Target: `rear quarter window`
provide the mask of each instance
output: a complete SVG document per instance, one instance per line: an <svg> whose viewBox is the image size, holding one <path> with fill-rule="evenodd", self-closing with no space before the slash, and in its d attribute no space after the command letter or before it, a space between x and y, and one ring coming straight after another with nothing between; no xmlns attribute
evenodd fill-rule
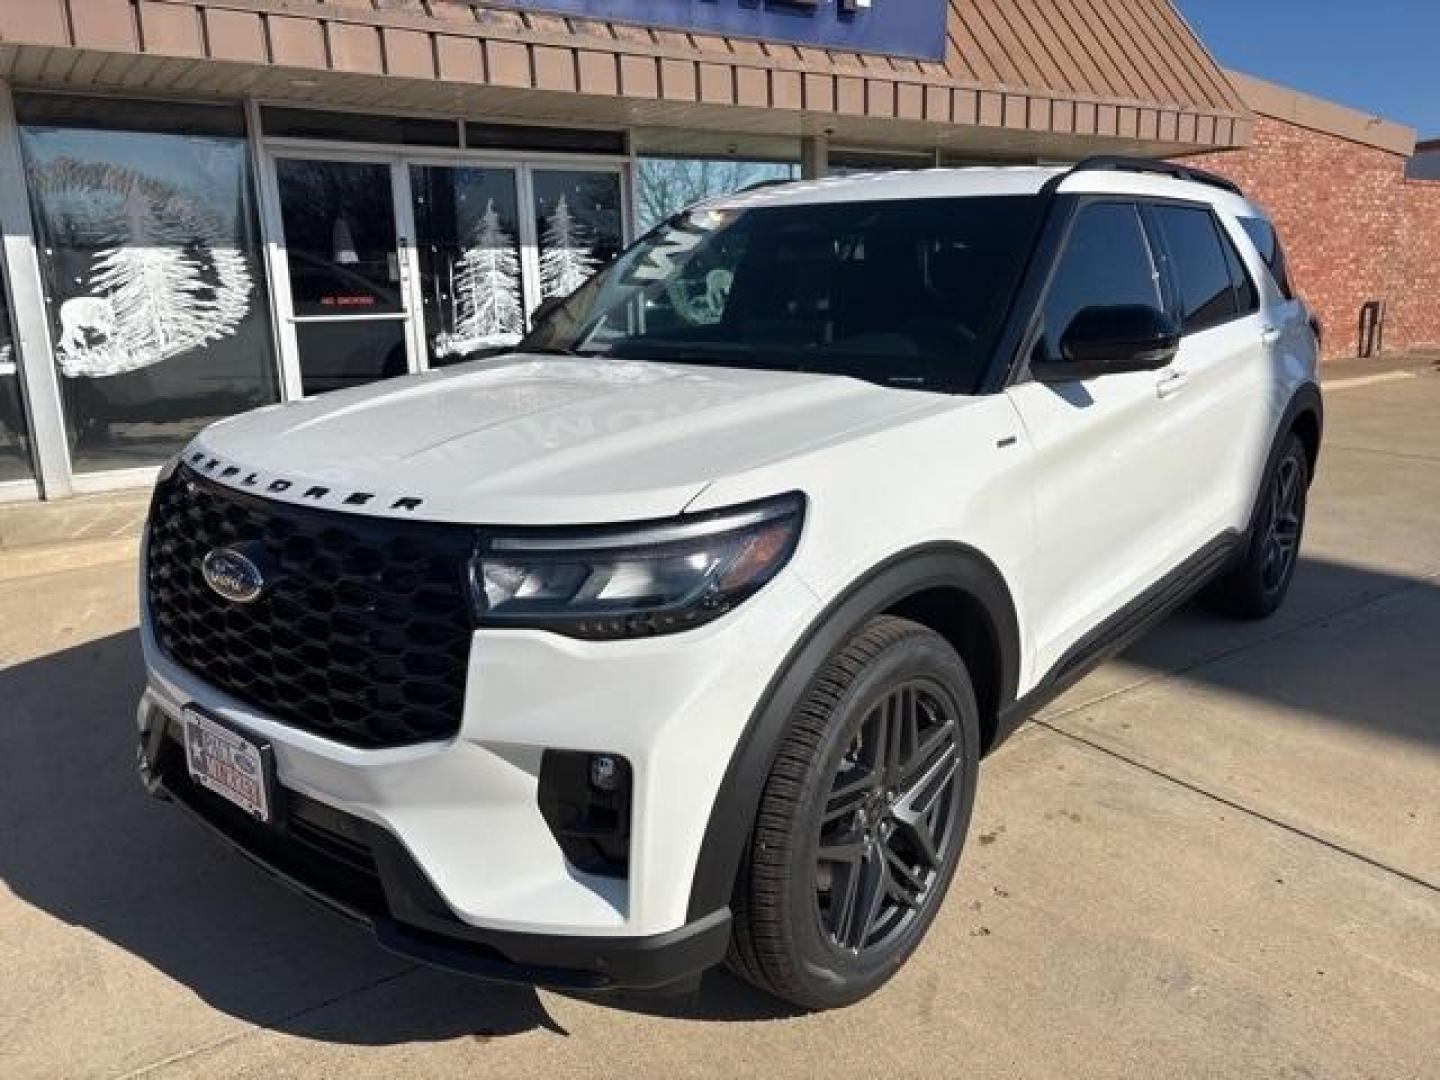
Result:
<svg viewBox="0 0 1440 1080"><path fill-rule="evenodd" d="M1239 222L1266 264L1282 294L1288 299L1294 299L1294 294L1284 250L1274 226L1267 219L1256 217L1240 217Z"/></svg>

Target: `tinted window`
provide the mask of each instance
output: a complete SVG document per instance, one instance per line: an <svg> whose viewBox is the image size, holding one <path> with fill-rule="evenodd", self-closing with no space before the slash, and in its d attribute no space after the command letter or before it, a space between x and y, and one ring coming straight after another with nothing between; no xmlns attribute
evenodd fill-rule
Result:
<svg viewBox="0 0 1440 1080"><path fill-rule="evenodd" d="M1058 356L1059 343L1075 315L1087 307L1143 304L1156 308L1162 307L1153 263L1137 209L1131 204L1107 203L1082 207L1075 221L1050 286L1042 312L1044 337L1038 347L1045 355Z"/></svg>
<svg viewBox="0 0 1440 1080"><path fill-rule="evenodd" d="M1241 218L1240 222L1269 268L1281 292L1287 299L1293 298L1294 292L1289 278L1287 261L1277 233L1272 224L1263 218Z"/></svg>
<svg viewBox="0 0 1440 1080"><path fill-rule="evenodd" d="M1260 302L1259 291L1247 268L1225 230L1221 227L1220 231L1222 246L1230 274L1236 309L1239 315L1249 315L1259 310Z"/></svg>
<svg viewBox="0 0 1440 1080"><path fill-rule="evenodd" d="M675 216L627 251L613 266L584 285L522 344L522 351L565 350L627 358L847 375L897 387L972 392L986 368L1028 250L1040 201L1032 197L903 200L704 209ZM548 256L542 239L542 284Z"/></svg>
<svg viewBox="0 0 1440 1080"><path fill-rule="evenodd" d="M1213 215L1206 209L1178 206L1156 206L1154 211L1161 233L1180 319L1185 333L1197 332L1222 323L1235 315L1233 284Z"/></svg>

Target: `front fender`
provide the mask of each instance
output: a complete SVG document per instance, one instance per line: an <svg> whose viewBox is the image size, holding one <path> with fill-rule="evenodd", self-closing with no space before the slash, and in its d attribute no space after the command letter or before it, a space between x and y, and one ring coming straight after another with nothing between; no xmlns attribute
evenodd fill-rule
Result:
<svg viewBox="0 0 1440 1080"><path fill-rule="evenodd" d="M728 904L771 764L788 722L824 663L868 620L912 596L937 588L960 590L979 605L989 619L995 644L1000 713L1015 700L1020 666L1019 630L1013 599L1003 577L990 560L974 549L961 544L933 543L896 555L862 575L819 615L788 654L757 705L733 753L710 816L692 884L688 918L699 918Z"/></svg>

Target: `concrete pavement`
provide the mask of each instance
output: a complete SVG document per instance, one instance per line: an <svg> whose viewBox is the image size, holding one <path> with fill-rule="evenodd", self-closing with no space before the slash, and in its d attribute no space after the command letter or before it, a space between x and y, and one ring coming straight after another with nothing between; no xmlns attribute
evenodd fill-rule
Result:
<svg viewBox="0 0 1440 1080"><path fill-rule="evenodd" d="M689 996L668 999L583 997L472 982L396 961L355 930L283 891L168 808L144 800L131 774L131 709L140 684L131 565L123 563L0 579L0 1077L322 1077L811 1076L1440 1078L1440 422L1440 375L1413 378L1352 386L1330 395L1327 442L1302 565L1290 604L1268 623L1237 625L1189 609L1074 690L988 762L960 876L926 945L891 987L853 1010L796 1017L719 972Z"/></svg>

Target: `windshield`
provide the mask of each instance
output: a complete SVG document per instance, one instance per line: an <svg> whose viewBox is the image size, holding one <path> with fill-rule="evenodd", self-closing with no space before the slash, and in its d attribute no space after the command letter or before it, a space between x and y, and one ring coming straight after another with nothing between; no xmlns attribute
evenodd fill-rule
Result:
<svg viewBox="0 0 1440 1080"><path fill-rule="evenodd" d="M692 211L677 216L647 235L541 321L519 349L855 376L887 386L972 393L983 378L1033 236L1040 200L1023 196L857 202Z"/></svg>

